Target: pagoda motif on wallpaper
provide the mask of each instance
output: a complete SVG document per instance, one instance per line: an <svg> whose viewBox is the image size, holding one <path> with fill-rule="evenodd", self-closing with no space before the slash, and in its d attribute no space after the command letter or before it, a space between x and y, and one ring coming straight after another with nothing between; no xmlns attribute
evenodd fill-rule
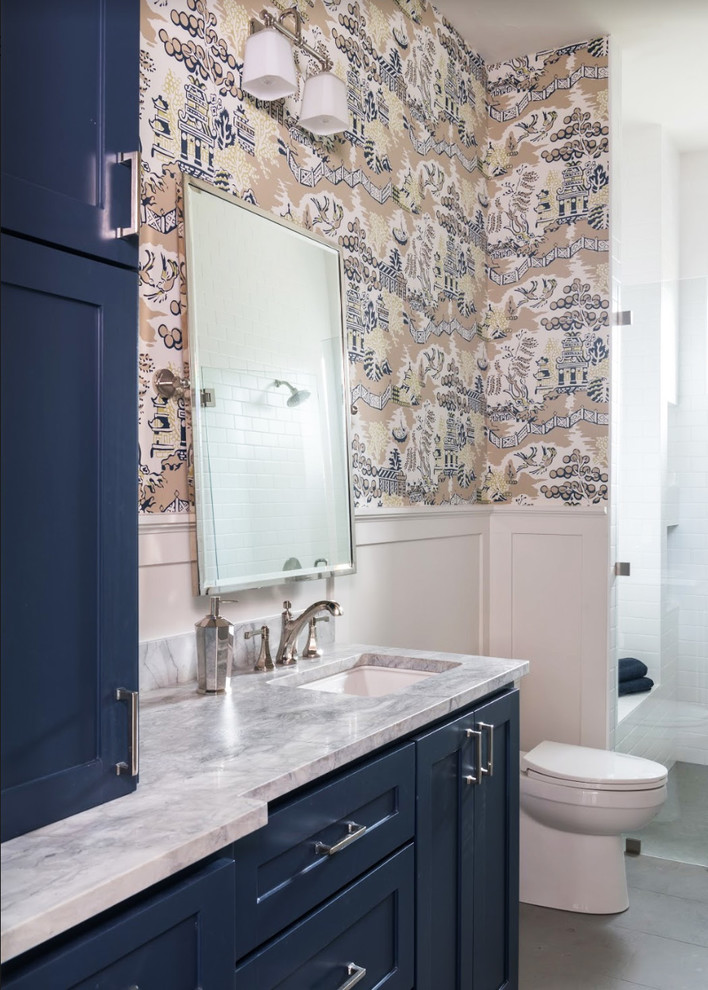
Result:
<svg viewBox="0 0 708 990"><path fill-rule="evenodd" d="M451 504L476 501L530 503L551 497L573 505L598 502L606 479L608 278L607 217L607 56L604 40L514 60L489 68L429 2L302 0L299 4L309 42L327 51L348 87L351 130L332 139L317 139L296 124L300 95L270 105L254 101L240 90L243 48L257 7L226 0L143 0L140 426L140 499L142 512L180 511L192 502L190 423L182 403L161 401L152 388L153 369L166 366L181 373L187 358L184 269L179 184L185 171L337 242L344 252L345 326L350 364L353 486L357 505ZM301 53L301 73L310 68Z"/></svg>
<svg viewBox="0 0 708 990"><path fill-rule="evenodd" d="M528 503L549 498L568 505L595 505L607 499L607 444L609 384L609 309L607 41L603 40L510 60L488 68L490 129L484 161L488 177L488 307L490 330L487 347L489 365L486 376L487 468L481 494L484 501Z"/></svg>

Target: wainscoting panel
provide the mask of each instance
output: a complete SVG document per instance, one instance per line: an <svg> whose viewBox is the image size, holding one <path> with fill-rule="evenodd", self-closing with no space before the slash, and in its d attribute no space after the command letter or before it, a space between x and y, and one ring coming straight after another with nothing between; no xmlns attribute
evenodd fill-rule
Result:
<svg viewBox="0 0 708 990"><path fill-rule="evenodd" d="M607 606L609 571L607 540L607 517L604 512L569 511L545 512L501 509L490 516L490 596L489 653L529 660L532 669L521 685L521 744L526 750L545 739L601 747L607 746Z"/></svg>
<svg viewBox="0 0 708 990"><path fill-rule="evenodd" d="M337 591L350 607L340 623L342 638L352 641L378 643L382 645L470 653L485 653L485 591L484 572L486 555L488 514L485 510L458 513L447 511L414 520L405 511L399 515L373 513L357 518L357 574L337 580Z"/></svg>

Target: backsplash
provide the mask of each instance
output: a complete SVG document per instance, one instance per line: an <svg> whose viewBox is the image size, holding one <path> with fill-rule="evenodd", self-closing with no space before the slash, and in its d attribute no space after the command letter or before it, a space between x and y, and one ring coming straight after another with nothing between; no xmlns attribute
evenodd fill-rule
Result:
<svg viewBox="0 0 708 990"><path fill-rule="evenodd" d="M345 250L347 347L350 357L353 491L357 506L491 502L591 504L606 500L607 162L607 61L604 41L516 60L491 68L489 91L485 63L429 3L345 3L340 0L300 2L306 38L328 52L349 90L351 130L333 139L317 139L296 125L300 96L263 106L241 93L239 82L249 21L261 7L220 0L143 0L141 126L143 174L140 323L140 510L145 513L184 512L193 504L190 432L182 402L160 400L152 388L152 372L162 366L181 372L186 355L184 275L178 183L184 170L334 240Z"/></svg>
<svg viewBox="0 0 708 990"><path fill-rule="evenodd" d="M197 658L196 633L192 632L154 640L144 641L139 644L139 683L141 693L197 681ZM274 661L280 637L281 618L279 614L258 619L234 623L234 657L233 672L239 675L253 670L260 648L260 636L245 640L244 633L258 630L265 624L269 629L271 654ZM325 615L317 620L317 639L319 647L325 647L334 643L336 632L335 622ZM306 628L298 640L300 647L304 646L307 633ZM298 669L304 669L309 661L300 659Z"/></svg>

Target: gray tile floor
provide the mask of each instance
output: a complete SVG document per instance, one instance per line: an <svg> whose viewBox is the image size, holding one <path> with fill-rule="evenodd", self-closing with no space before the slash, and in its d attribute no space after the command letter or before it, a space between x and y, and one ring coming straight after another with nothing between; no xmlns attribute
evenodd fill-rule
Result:
<svg viewBox="0 0 708 990"><path fill-rule="evenodd" d="M655 819L635 836L641 840L643 855L708 866L708 766L684 763L676 763L669 772L667 801Z"/></svg>
<svg viewBox="0 0 708 990"><path fill-rule="evenodd" d="M626 858L630 905L626 912L616 915L586 915L552 910L525 904L521 904L520 970L520 990L692 990L708 990L708 868L643 856Z"/></svg>

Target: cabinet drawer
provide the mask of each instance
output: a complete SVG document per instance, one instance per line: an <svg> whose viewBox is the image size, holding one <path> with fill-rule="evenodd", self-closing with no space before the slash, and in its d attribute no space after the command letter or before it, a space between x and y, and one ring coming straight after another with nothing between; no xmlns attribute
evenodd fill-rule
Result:
<svg viewBox="0 0 708 990"><path fill-rule="evenodd" d="M413 836L415 811L415 747L408 744L393 752L347 773L274 811L265 827L239 841L236 847L236 959L240 958L332 895Z"/></svg>
<svg viewBox="0 0 708 990"><path fill-rule="evenodd" d="M413 956L414 936L413 928L414 854L411 843L280 937L276 939L237 968L235 987L240 990L339 990L354 983L355 975L362 974L356 984L357 990L412 990L414 975Z"/></svg>
<svg viewBox="0 0 708 990"><path fill-rule="evenodd" d="M81 934L62 948L47 952L40 960L17 968L3 966L3 987L9 990L125 990L138 987L142 990L222 990L233 983L233 862L219 859L196 874L89 931Z"/></svg>

